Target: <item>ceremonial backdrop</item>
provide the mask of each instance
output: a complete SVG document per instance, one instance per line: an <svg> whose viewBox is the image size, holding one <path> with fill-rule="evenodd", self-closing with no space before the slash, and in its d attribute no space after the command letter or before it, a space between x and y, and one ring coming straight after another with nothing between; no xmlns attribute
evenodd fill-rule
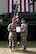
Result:
<svg viewBox="0 0 36 54"><path fill-rule="evenodd" d="M34 12L34 5L33 0L18 0L18 12ZM16 0L8 0L8 12L11 12L9 13L13 12L14 8L14 4L16 4Z"/></svg>

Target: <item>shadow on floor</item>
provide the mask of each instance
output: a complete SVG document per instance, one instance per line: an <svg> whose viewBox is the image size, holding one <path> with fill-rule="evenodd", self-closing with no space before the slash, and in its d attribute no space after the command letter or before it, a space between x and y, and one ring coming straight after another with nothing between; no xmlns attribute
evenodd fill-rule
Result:
<svg viewBox="0 0 36 54"><path fill-rule="evenodd" d="M33 51L29 50L24 51L22 50L23 49L19 50L18 49L12 52L16 52L28 54L36 54L36 52L32 50Z"/></svg>

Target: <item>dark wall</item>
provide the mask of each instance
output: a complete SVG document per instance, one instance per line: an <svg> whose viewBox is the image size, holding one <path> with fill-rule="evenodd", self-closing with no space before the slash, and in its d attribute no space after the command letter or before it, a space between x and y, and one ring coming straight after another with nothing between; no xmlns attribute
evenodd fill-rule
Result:
<svg viewBox="0 0 36 54"><path fill-rule="evenodd" d="M29 25L28 28L28 40L36 40L36 25Z"/></svg>
<svg viewBox="0 0 36 54"><path fill-rule="evenodd" d="M24 18L28 24L35 24L36 26L36 13L21 13L23 12L19 13L18 14L20 21L22 17L23 18ZM0 26L6 26L10 23L13 16L13 13L9 13L9 15L7 12L6 14L0 15L0 19L4 20L3 21L2 24L0 21Z"/></svg>
<svg viewBox="0 0 36 54"><path fill-rule="evenodd" d="M36 40L36 25L28 25L28 35L27 39L30 40ZM8 35L7 26L0 26L0 40L8 40ZM20 38L20 34L17 34L17 39L18 41L22 38Z"/></svg>
<svg viewBox="0 0 36 54"><path fill-rule="evenodd" d="M5 26L0 26L0 40L7 40L8 38L8 34L7 27Z"/></svg>

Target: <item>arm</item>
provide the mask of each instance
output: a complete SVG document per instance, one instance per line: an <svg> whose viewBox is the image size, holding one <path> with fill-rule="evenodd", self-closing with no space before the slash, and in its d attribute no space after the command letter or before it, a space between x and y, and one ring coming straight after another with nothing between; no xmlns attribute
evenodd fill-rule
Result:
<svg viewBox="0 0 36 54"><path fill-rule="evenodd" d="M16 30L17 29L13 29L13 24L9 24L7 29L9 30L7 31L15 32Z"/></svg>
<svg viewBox="0 0 36 54"><path fill-rule="evenodd" d="M24 33L24 24L21 24L21 33Z"/></svg>
<svg viewBox="0 0 36 54"><path fill-rule="evenodd" d="M27 32L28 28L28 25L26 23L24 27L24 32Z"/></svg>
<svg viewBox="0 0 36 54"><path fill-rule="evenodd" d="M8 31L11 31L11 25L9 24L7 28Z"/></svg>
<svg viewBox="0 0 36 54"><path fill-rule="evenodd" d="M26 32L28 27L27 24L23 24L23 26L21 23L21 33L25 33Z"/></svg>

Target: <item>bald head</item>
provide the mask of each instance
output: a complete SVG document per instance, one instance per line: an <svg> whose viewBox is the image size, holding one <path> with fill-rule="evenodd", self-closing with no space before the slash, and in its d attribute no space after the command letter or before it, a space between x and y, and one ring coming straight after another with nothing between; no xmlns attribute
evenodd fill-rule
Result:
<svg viewBox="0 0 36 54"><path fill-rule="evenodd" d="M13 24L17 23L17 18L12 18L12 23L15 23Z"/></svg>

